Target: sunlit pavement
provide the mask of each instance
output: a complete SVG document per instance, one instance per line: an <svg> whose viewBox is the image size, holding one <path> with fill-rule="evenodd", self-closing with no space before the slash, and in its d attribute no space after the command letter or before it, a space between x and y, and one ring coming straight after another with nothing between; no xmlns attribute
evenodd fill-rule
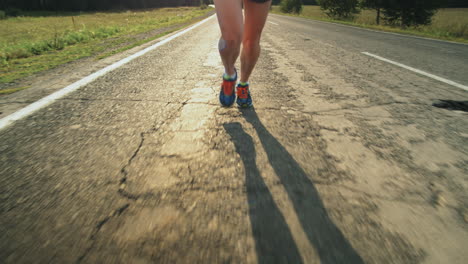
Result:
<svg viewBox="0 0 468 264"><path fill-rule="evenodd" d="M362 54L367 51L466 85L467 46L345 28L341 26L272 15L263 36L262 55L250 84L255 107L247 110L219 107L217 98L222 68L217 49L218 27L215 19L98 79L0 132L0 263L372 263L464 263L468 241L467 224L468 127L467 110L468 92ZM430 46L428 50L405 47L404 43ZM432 53L433 66L425 55ZM365 35L372 39L366 47ZM446 66L441 62L448 53ZM356 33L363 43L356 43Z"/></svg>

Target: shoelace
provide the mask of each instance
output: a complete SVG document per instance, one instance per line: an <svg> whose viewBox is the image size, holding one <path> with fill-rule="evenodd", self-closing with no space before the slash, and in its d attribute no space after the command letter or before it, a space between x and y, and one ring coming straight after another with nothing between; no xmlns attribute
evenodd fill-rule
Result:
<svg viewBox="0 0 468 264"><path fill-rule="evenodd" d="M243 99L247 99L248 97L248 86L244 87L242 87L238 86L237 89L237 94L238 98Z"/></svg>

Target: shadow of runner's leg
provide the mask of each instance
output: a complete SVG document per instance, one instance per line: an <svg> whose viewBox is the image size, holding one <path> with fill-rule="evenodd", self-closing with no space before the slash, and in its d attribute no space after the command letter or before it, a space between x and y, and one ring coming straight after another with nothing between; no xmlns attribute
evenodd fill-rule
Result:
<svg viewBox="0 0 468 264"><path fill-rule="evenodd" d="M346 263L363 263L363 260L350 244L338 228L329 217L326 210L314 185L303 170L291 155L270 133L263 125L259 119L254 109L243 109L243 117L254 127L267 154L270 163L284 187L294 206L296 213L309 240L316 249L319 255L321 262L325 264Z"/></svg>
<svg viewBox="0 0 468 264"><path fill-rule="evenodd" d="M246 177L246 185L249 208L249 214L256 245L257 257L259 263L303 263L302 259L283 216L277 207L265 183L262 178L256 165L256 155L253 141L250 135L246 134L239 123L230 123L223 126L230 136L244 164Z"/></svg>

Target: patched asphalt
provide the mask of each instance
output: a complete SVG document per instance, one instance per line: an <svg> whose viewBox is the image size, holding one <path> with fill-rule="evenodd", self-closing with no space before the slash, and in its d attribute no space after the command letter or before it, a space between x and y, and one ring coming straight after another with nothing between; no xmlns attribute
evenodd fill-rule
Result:
<svg viewBox="0 0 468 264"><path fill-rule="evenodd" d="M467 92L363 55L362 51L377 52L380 44L387 55L404 37L368 31L355 33L358 29L274 15L263 34L262 55L250 83L255 108L245 110L219 107L217 97L223 69L217 51L218 27L215 19L102 77L0 132L0 263L354 263L461 263L468 258L464 245L468 242L467 223L468 119L463 107L439 107L443 101L450 106L461 106L468 100ZM466 47L420 39L410 39L420 46L440 44L441 54L433 56L439 61L452 52L458 61L448 56L443 65L428 66L423 69L466 83L466 77L456 72L467 68ZM425 52L412 52L413 61L404 53L411 50L403 47L392 59L417 67L427 65ZM366 42L364 34L374 40Z"/></svg>

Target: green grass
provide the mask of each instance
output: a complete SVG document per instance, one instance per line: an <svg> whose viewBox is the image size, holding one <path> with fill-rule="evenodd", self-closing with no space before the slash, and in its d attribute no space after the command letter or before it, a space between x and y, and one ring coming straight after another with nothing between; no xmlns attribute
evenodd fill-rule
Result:
<svg viewBox="0 0 468 264"><path fill-rule="evenodd" d="M152 40L167 33L159 34L155 36L149 36L143 39L134 37L138 34L182 24L213 11L209 9L202 10L198 8L183 7L181 8L168 8L136 11L91 13L76 13L32 12L26 13L27 16L11 18L0 20L0 83L9 83L29 75L52 68L65 63L81 58L98 54L100 59Z"/></svg>
<svg viewBox="0 0 468 264"><path fill-rule="evenodd" d="M13 88L4 89L0 89L0 95L5 95L15 93L15 92L30 88L30 86L25 86L21 87Z"/></svg>
<svg viewBox="0 0 468 264"><path fill-rule="evenodd" d="M386 25L377 25L375 21L376 14L375 10L364 10L359 14L350 20L335 20L330 18L321 10L319 6L304 6L302 13L299 15L292 15L306 18L339 23L385 31L398 33L415 35L419 36L439 39L459 42L468 43L468 8L462 8L440 9L435 15L430 25L406 28L397 27ZM285 14L281 13L278 6L274 6L271 12L278 14Z"/></svg>
<svg viewBox="0 0 468 264"><path fill-rule="evenodd" d="M180 29L181 28L175 28L177 29L167 31L163 33L155 35L155 36L136 41L130 44L120 48L102 54L97 57L98 59L102 59L113 55L141 45L148 42L164 36Z"/></svg>

